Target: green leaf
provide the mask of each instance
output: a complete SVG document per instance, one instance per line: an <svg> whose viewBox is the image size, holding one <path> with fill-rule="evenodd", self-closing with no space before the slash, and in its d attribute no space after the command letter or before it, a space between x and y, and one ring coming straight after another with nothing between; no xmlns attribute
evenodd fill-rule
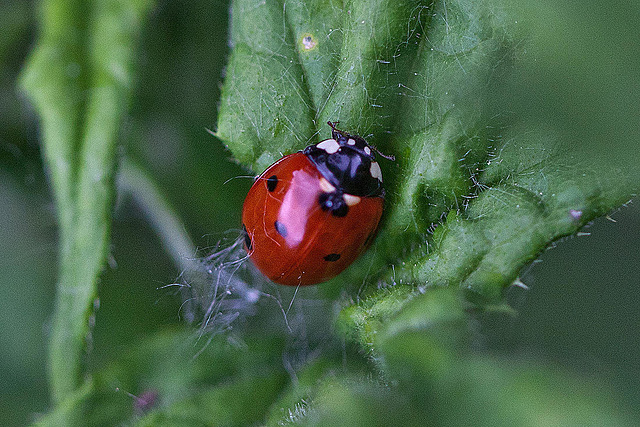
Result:
<svg viewBox="0 0 640 427"><path fill-rule="evenodd" d="M235 342L224 335L199 339L192 331L166 330L138 343L105 368L94 373L92 395L86 400L88 409L86 416L89 425L118 425L123 423L139 425L237 425L250 424L264 420L268 408L281 392L289 376L281 365L282 341L278 338L247 337L246 343Z"/></svg>
<svg viewBox="0 0 640 427"><path fill-rule="evenodd" d="M67 398L63 401L58 403L54 410L38 419L33 425L45 427L50 426L63 426L68 425L69 421L76 418L78 409L77 409L82 403L88 399L93 388L93 385L91 381L85 381L80 388L76 389L73 393L69 394Z"/></svg>
<svg viewBox="0 0 640 427"><path fill-rule="evenodd" d="M334 364L327 360L321 359L312 362L296 373L296 381L289 385L288 389L283 393L279 399L272 404L265 425L270 426L286 425L286 423L294 423L305 416L308 404L318 391L318 384L333 373Z"/></svg>
<svg viewBox="0 0 640 427"><path fill-rule="evenodd" d="M615 394L600 384L575 377L556 368L473 353L463 343L470 341L470 324L459 290L453 287L429 289L414 296L399 313L382 318L379 314L368 325L376 324L368 332L374 343L377 364L385 381L377 381L360 376L344 375L324 380L311 400L306 402L292 422L297 425L332 425L342 422L351 425L475 425L485 426L544 425L632 426L634 422L618 405Z"/></svg>
<svg viewBox="0 0 640 427"><path fill-rule="evenodd" d="M397 163L384 162L388 206L379 238L365 258L335 281L358 284L365 270L381 276L390 263L396 268L385 279L390 282L423 285L453 285L467 289L469 298L480 305L500 302L504 289L517 279L519 271L557 238L575 233L584 225L630 199L637 190L639 181L632 171L580 153L570 135L504 108L509 103L496 99L519 70L538 58L528 55L530 41L518 25L519 12L493 1L418 1L286 2L286 8L269 2L260 5L240 0L233 2L232 52L223 90L217 134L239 160L259 172L276 159L330 135L325 120L340 120L342 128L364 136L386 153L395 154Z"/></svg>
<svg viewBox="0 0 640 427"><path fill-rule="evenodd" d="M384 360L380 359L379 341L387 339L387 335L395 334L396 330L401 331L408 329L425 329L446 325L450 332L445 336L441 334L436 336L446 342L455 343L455 347L459 347L466 340L467 330L466 324L467 318L462 308L460 299L455 288L436 288L426 291L419 289L412 291L407 287L401 287L402 291L395 292L384 290L362 302L342 310L338 323L349 339L359 343L378 364L380 368L384 370ZM433 361L440 360L439 356L433 353ZM418 351L426 351L422 348Z"/></svg>
<svg viewBox="0 0 640 427"><path fill-rule="evenodd" d="M424 425L425 420L454 424L518 425L537 422L564 425L628 424L612 401L566 373L521 362L503 361L470 353L469 313L489 311L513 315L504 298L506 288L517 282L521 270L557 239L579 232L583 226L633 198L640 187L637 159L637 100L627 96L615 114L614 94L623 95L632 77L613 79L626 61L623 48L613 57L601 55L601 61L613 65L585 64L591 44L579 45L582 17L568 6L559 9L566 13L556 19L554 6L515 1L299 1L259 4L240 0L232 1L232 49L224 85L216 133L240 162L259 172L281 157L330 136L326 120L341 121L340 127L364 137L384 153L396 155L396 163L383 161L387 206L379 235L369 252L327 287L359 298L346 304L336 325L374 361L385 383L349 376L323 382L309 405L289 407L294 416L286 422L297 424L377 424L389 419L404 425ZM549 54L567 37L576 50L564 56ZM600 119L603 128L594 130L593 118L609 117L613 126ZM575 26L573 34L565 34L567 24ZM553 406L563 398L570 402L565 406ZM595 90L602 98L590 95Z"/></svg>
<svg viewBox="0 0 640 427"><path fill-rule="evenodd" d="M22 86L33 103L40 117L44 158L49 173L59 220L60 254L59 263L60 267L56 304L51 335L49 360L50 380L54 403L65 401L80 387L82 380L82 360L99 274L105 263L109 241L110 218L114 188L113 180L117 138L132 86L135 42L150 1L105 0L91 3L76 0L56 1L46 0L40 4L40 35L22 76Z"/></svg>
<svg viewBox="0 0 640 427"><path fill-rule="evenodd" d="M611 390L602 389L599 385L579 379L553 369L506 360L483 358L457 358L451 354L445 355L452 363L441 377L427 378L415 374L421 372L425 365L430 365L433 352L428 351L423 355L416 351L402 357L402 349L427 349L434 341L416 334L402 337L392 343L397 349L393 354L393 364L404 364L405 369L414 375L385 384L359 377L335 378L322 384L315 399L308 403L303 413L292 425L388 425L421 426L427 425L446 426L468 425L481 426L536 426L543 425L566 426L634 426L636 421L622 411Z"/></svg>
<svg viewBox="0 0 640 427"><path fill-rule="evenodd" d="M547 425L633 425L632 421L618 406L613 391L584 379L580 379L551 366L545 367L536 363L480 355L463 349L460 345L462 339L469 339L471 325L464 327L468 321L458 291L452 288L426 290L424 295L415 298L404 310L378 330L378 350L384 363L384 372L398 381L395 392L410 397L410 407L420 407L424 417L437 425ZM417 421L421 416L414 416Z"/></svg>
<svg viewBox="0 0 640 427"><path fill-rule="evenodd" d="M142 426L203 426L216 425L225 426L248 425L263 421L264 414L273 400L281 390L285 383L287 377L282 373L277 374L259 375L234 381L206 391L174 404L161 412L154 412L143 419L135 425Z"/></svg>

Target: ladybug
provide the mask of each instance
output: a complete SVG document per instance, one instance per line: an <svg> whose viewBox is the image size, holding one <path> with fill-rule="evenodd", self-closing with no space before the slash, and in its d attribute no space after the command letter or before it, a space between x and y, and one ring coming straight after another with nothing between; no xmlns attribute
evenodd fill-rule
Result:
<svg viewBox="0 0 640 427"><path fill-rule="evenodd" d="M332 138L281 158L257 177L244 202L242 217L245 250L259 270L273 282L292 286L317 284L338 275L356 259L369 245L375 235L383 211L384 195L381 170L371 146L361 137L338 130L335 123L328 122L332 129Z"/></svg>

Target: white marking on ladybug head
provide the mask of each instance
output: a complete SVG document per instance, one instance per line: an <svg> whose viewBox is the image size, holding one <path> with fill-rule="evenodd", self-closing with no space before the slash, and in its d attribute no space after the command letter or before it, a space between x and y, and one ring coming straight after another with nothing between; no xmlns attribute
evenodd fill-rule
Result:
<svg viewBox="0 0 640 427"><path fill-rule="evenodd" d="M367 146L364 147L364 152L368 155L372 154L371 153L371 151L369 147Z"/></svg>
<svg viewBox="0 0 640 427"><path fill-rule="evenodd" d="M336 189L332 184L330 184L324 177L320 179L319 185L321 190L326 193L331 193L337 190Z"/></svg>
<svg viewBox="0 0 640 427"><path fill-rule="evenodd" d="M380 167L378 163L376 162L372 162L371 165L370 169L370 173L373 178L377 178L381 183L382 181L382 172Z"/></svg>
<svg viewBox="0 0 640 427"><path fill-rule="evenodd" d="M340 149L340 146L335 139L327 139L317 144L316 147L325 151L329 154L332 154L336 152Z"/></svg>
<svg viewBox="0 0 640 427"><path fill-rule="evenodd" d="M356 141L354 139L350 138L347 143L349 145L355 145L356 143Z"/></svg>
<svg viewBox="0 0 640 427"><path fill-rule="evenodd" d="M344 194L343 197L343 198L345 202L348 206L353 206L358 204L361 200L361 198L357 196L348 194Z"/></svg>

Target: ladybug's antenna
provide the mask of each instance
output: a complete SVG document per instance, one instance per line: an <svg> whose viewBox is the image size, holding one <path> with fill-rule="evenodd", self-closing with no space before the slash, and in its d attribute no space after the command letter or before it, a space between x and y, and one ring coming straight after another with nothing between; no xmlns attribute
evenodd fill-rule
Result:
<svg viewBox="0 0 640 427"><path fill-rule="evenodd" d="M337 125L339 124L339 121L334 122L328 121L327 123L332 129L332 137L337 140L339 135L345 136L349 134L347 134L344 132L337 129Z"/></svg>

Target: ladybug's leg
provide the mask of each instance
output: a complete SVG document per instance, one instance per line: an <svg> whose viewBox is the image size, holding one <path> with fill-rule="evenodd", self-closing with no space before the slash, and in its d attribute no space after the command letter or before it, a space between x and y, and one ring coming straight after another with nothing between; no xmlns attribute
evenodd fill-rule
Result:
<svg viewBox="0 0 640 427"><path fill-rule="evenodd" d="M349 208L344 199L342 193L337 191L333 191L328 193L324 192L320 194L318 201L322 210L326 211L330 211L334 216L339 217L343 217L347 215Z"/></svg>

